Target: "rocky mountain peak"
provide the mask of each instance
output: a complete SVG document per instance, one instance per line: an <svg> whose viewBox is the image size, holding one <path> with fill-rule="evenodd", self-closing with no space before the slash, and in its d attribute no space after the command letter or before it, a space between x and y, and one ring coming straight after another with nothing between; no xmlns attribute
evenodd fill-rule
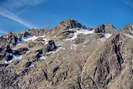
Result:
<svg viewBox="0 0 133 89"><path fill-rule="evenodd" d="M98 33L114 33L116 29L112 24L103 24L95 28L95 32Z"/></svg>
<svg viewBox="0 0 133 89"><path fill-rule="evenodd" d="M56 27L59 29L67 29L78 28L82 28L86 29L87 27L81 24L77 21L72 19L69 19L65 20L59 23L60 24Z"/></svg>

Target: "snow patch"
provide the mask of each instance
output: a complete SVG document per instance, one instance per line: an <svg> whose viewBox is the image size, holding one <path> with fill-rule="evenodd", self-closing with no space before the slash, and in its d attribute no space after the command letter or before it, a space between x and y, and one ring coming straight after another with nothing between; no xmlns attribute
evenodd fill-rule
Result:
<svg viewBox="0 0 133 89"><path fill-rule="evenodd" d="M17 55L9 54L13 56L13 59L9 61L5 61L5 64L9 64L13 62L13 61L20 60L22 59L22 55Z"/></svg>
<svg viewBox="0 0 133 89"><path fill-rule="evenodd" d="M73 40L77 38L78 34L79 33L74 33L72 38L68 39L71 40Z"/></svg>
<svg viewBox="0 0 133 89"><path fill-rule="evenodd" d="M94 32L94 30L80 29L82 30L78 30L77 33L80 34L85 34L85 35L89 34L93 34Z"/></svg>
<svg viewBox="0 0 133 89"><path fill-rule="evenodd" d="M66 40L72 40L76 39L79 34L85 34L83 35L92 34L94 33L94 30L82 29L70 29L70 31L76 31L72 34L70 35L73 35L72 38Z"/></svg>
<svg viewBox="0 0 133 89"><path fill-rule="evenodd" d="M109 33L105 33L104 35L105 36L99 39L99 40L104 42L105 41L113 35Z"/></svg>
<svg viewBox="0 0 133 89"><path fill-rule="evenodd" d="M13 60L9 60L11 61L6 61L3 63L8 64L9 64L13 62Z"/></svg>
<svg viewBox="0 0 133 89"><path fill-rule="evenodd" d="M113 35L109 33L105 33L104 35L107 40L109 38Z"/></svg>
<svg viewBox="0 0 133 89"><path fill-rule="evenodd" d="M13 55L13 60L21 60L22 59L22 55Z"/></svg>
<svg viewBox="0 0 133 89"><path fill-rule="evenodd" d="M46 59L46 56L42 56L41 55L40 60L42 60Z"/></svg>
<svg viewBox="0 0 133 89"><path fill-rule="evenodd" d="M45 42L45 44L48 44L49 40L50 39L45 38L43 39Z"/></svg>
<svg viewBox="0 0 133 89"><path fill-rule="evenodd" d="M42 54L40 54L40 58L38 59L42 60L47 59L45 58L47 57Z"/></svg>
<svg viewBox="0 0 133 89"><path fill-rule="evenodd" d="M45 35L41 36L34 36L22 37L21 41L18 41L18 45L20 45L29 41L34 41L39 38L41 37L42 39L43 37L43 39L46 43L47 44L48 43L48 39L44 38L46 37Z"/></svg>
<svg viewBox="0 0 133 89"><path fill-rule="evenodd" d="M35 66L36 65L32 64L28 67L32 68L35 67Z"/></svg>
<svg viewBox="0 0 133 89"><path fill-rule="evenodd" d="M32 40L33 41L37 39L39 37L35 36L28 36L30 37L22 38L22 41L26 42Z"/></svg>
<svg viewBox="0 0 133 89"><path fill-rule="evenodd" d="M18 45L20 45L27 42L32 40L33 41L37 39L39 37L33 36L30 36L26 37L22 37L21 40L18 41Z"/></svg>

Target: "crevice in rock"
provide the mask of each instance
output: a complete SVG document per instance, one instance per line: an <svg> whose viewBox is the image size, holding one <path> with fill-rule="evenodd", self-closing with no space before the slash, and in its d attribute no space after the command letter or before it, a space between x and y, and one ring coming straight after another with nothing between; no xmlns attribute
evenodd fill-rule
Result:
<svg viewBox="0 0 133 89"><path fill-rule="evenodd" d="M56 73L58 71L59 67L58 66L53 69L53 73Z"/></svg>
<svg viewBox="0 0 133 89"><path fill-rule="evenodd" d="M117 58L117 60L120 66L120 70L121 69L121 65L124 61L121 53L121 48L122 44L123 43L119 42L120 38L120 34L117 34L119 35L115 35L117 36L112 40L113 48Z"/></svg>
<svg viewBox="0 0 133 89"><path fill-rule="evenodd" d="M48 80L48 76L46 72L44 70L43 74L44 72L44 76L46 80Z"/></svg>
<svg viewBox="0 0 133 89"><path fill-rule="evenodd" d="M81 77L79 76L77 80L77 81L79 88L80 89L82 89L81 82Z"/></svg>
<svg viewBox="0 0 133 89"><path fill-rule="evenodd" d="M94 78L91 78L88 74L84 73L81 77L81 89L98 89L98 85L97 84L93 79Z"/></svg>
<svg viewBox="0 0 133 89"><path fill-rule="evenodd" d="M109 83L106 81L110 81L108 77L110 72L110 69L108 61L102 57L98 60L97 65L95 69L94 74L93 74L95 82L101 87L103 87Z"/></svg>

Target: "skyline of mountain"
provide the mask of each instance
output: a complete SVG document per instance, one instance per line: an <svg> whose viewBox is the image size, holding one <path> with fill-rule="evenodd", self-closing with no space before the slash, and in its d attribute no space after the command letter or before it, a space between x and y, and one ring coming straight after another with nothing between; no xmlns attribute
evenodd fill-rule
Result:
<svg viewBox="0 0 133 89"><path fill-rule="evenodd" d="M53 1L49 0L19 0L19 2L16 0L1 0L0 3L0 33L15 32L20 32L26 29L35 27L36 28L51 28L55 27L58 22L68 18L77 20L84 24L85 24L89 27L94 27L98 25L104 24L111 23L116 27L119 29L124 27L125 25L133 23L132 21L133 9L132 4L133 4L132 0L87 0L82 1L80 0L72 0L74 1L68 0L57 0Z"/></svg>

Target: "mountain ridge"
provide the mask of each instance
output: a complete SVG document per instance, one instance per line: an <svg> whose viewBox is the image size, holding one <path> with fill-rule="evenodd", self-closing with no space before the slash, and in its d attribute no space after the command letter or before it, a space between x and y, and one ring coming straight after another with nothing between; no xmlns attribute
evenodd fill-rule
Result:
<svg viewBox="0 0 133 89"><path fill-rule="evenodd" d="M75 20L64 20L56 27L51 30L41 30L33 29L29 30L19 33L10 33L6 35L1 36L0 39L0 89L132 89L133 79L133 58L132 56L133 52L133 48L132 43L133 45L132 25L128 25L122 30L118 30L111 24L105 24L98 26L95 28L90 28L85 26L81 24Z"/></svg>

